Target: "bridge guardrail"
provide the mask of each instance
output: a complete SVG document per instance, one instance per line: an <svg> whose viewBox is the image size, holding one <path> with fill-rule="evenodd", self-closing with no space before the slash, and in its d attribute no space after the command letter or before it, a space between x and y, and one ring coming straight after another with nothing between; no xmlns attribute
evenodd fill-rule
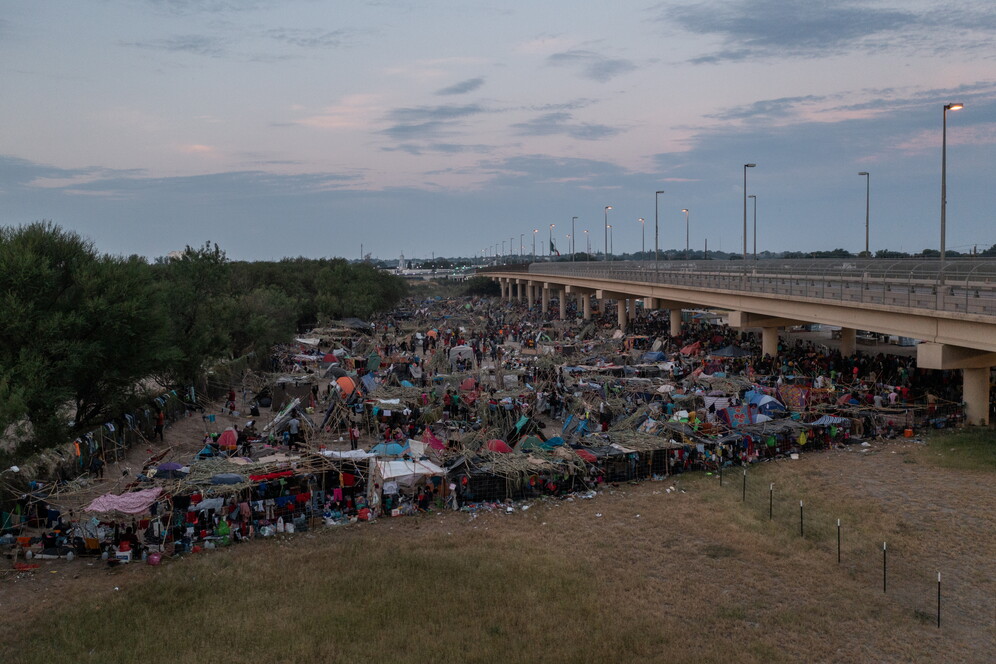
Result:
<svg viewBox="0 0 996 664"><path fill-rule="evenodd" d="M945 266L942 280L939 261L899 260L866 260L722 262L716 261L662 262L658 264L652 261L535 263L528 266L529 273L540 275L570 275L580 277L602 278L720 290L770 294L872 304L996 317L996 260L952 260ZM485 269L481 272L526 271L522 264Z"/></svg>

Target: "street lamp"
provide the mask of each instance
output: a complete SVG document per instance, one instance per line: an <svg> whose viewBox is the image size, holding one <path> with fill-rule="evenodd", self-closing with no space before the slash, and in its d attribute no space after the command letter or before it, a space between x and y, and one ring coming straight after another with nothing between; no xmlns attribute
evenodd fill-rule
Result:
<svg viewBox="0 0 996 664"><path fill-rule="evenodd" d="M605 206L604 211L604 242L603 247L604 258L607 262L608 258L608 231L607 214L608 210L614 209L611 205L609 206Z"/></svg>
<svg viewBox="0 0 996 664"><path fill-rule="evenodd" d="M609 234L609 256L614 254L613 246L612 231L613 225L607 225L607 229Z"/></svg>
<svg viewBox="0 0 996 664"><path fill-rule="evenodd" d="M571 258L572 262L575 261L575 231L575 223L578 217L574 216L572 219L572 227L570 248L571 252Z"/></svg>
<svg viewBox="0 0 996 664"><path fill-rule="evenodd" d="M538 229L534 229L533 234L533 251L532 249L533 259L532 257L533 262L536 262L536 234L538 233Z"/></svg>
<svg viewBox="0 0 996 664"><path fill-rule="evenodd" d="M747 169L757 166L753 163L748 163L744 165L744 177L743 200L743 259L746 265L747 252L746 250L747 244L746 240L747 224L746 220L747 218Z"/></svg>
<svg viewBox="0 0 996 664"><path fill-rule="evenodd" d="M686 208L681 211L685 213L686 221L686 245L685 260L687 261L689 258L689 209Z"/></svg>
<svg viewBox="0 0 996 664"><path fill-rule="evenodd" d="M524 233L520 233L520 260L523 256L524 252Z"/></svg>
<svg viewBox="0 0 996 664"><path fill-rule="evenodd" d="M757 195L749 195L749 198L753 199L753 257L756 262L757 259L757 226L756 222L757 216Z"/></svg>
<svg viewBox="0 0 996 664"><path fill-rule="evenodd" d="M590 252L591 254L589 230L584 230L585 237L586 241L586 253L589 260L590 260Z"/></svg>
<svg viewBox="0 0 996 664"><path fill-rule="evenodd" d="M552 262L552 253L554 249L552 238L552 231L555 226L556 225L551 223L549 226L549 239L548 256Z"/></svg>
<svg viewBox="0 0 996 664"><path fill-rule="evenodd" d="M865 241L865 253L866 257L870 257L869 240L870 192L870 172L859 172L858 175L866 177L866 208Z"/></svg>
<svg viewBox="0 0 996 664"><path fill-rule="evenodd" d="M655 194L655 273L659 271L659 195L664 193L664 191L656 191Z"/></svg>
<svg viewBox="0 0 996 664"><path fill-rule="evenodd" d="M502 240L501 244L502 254L501 252L502 257L505 257L506 256L505 247L505 242L506 241Z"/></svg>
<svg viewBox="0 0 996 664"><path fill-rule="evenodd" d="M959 110L964 107L962 103L950 103L943 106L942 155L941 201L941 229L940 252L940 276L943 281L943 272L945 267L946 249L946 115L949 110Z"/></svg>
<svg viewBox="0 0 996 664"><path fill-rule="evenodd" d="M641 245L641 254L645 253L645 218L638 218L638 220L641 224L641 238L642 236Z"/></svg>

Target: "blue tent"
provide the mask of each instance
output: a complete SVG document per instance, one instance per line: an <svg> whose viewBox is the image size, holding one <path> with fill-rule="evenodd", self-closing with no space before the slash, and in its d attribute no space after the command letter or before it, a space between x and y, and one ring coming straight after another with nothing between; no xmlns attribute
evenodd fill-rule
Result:
<svg viewBox="0 0 996 664"><path fill-rule="evenodd" d="M643 362L658 362L665 361L666 357L665 353L658 351L651 351L643 354L642 359Z"/></svg>
<svg viewBox="0 0 996 664"><path fill-rule="evenodd" d="M402 456L408 449L407 442L404 447L398 443L392 442L390 443L380 443L371 449L371 453L382 456Z"/></svg>

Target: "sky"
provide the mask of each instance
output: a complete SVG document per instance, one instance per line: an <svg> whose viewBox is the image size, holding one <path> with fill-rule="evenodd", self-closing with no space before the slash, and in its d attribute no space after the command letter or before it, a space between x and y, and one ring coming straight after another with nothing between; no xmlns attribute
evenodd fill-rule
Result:
<svg viewBox="0 0 996 664"><path fill-rule="evenodd" d="M989 0L724 0L588 3L562 0L490 2L466 0L50 0L39 2L0 1L0 225L12 227L45 219L90 238L102 253L154 257L211 241L238 260L371 255L383 259L515 253L543 253L552 233L557 249L567 254L573 216L577 250L603 251L606 218L616 253L653 249L656 214L662 249L685 248L685 213L692 248L738 250L743 244L745 163L751 228L757 203L758 251L864 250L866 177L870 183L870 248L912 251L940 247L942 108L960 102L965 109L947 112L947 248L964 251L996 245L996 4Z"/></svg>

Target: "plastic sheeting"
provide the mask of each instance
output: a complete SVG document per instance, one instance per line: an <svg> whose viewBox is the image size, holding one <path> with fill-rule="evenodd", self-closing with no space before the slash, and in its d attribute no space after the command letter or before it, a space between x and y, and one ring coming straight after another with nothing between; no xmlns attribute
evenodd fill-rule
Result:
<svg viewBox="0 0 996 664"><path fill-rule="evenodd" d="M93 500L84 510L88 512L118 512L126 514L141 514L147 511L150 505L155 502L162 493L162 489L158 487L125 494L117 495L107 493Z"/></svg>

